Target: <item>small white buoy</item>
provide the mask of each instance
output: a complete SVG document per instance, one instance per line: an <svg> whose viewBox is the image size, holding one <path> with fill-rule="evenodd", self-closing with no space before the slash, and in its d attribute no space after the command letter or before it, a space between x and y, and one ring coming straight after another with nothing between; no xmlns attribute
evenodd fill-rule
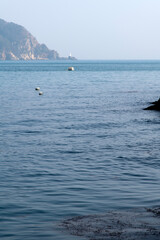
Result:
<svg viewBox="0 0 160 240"><path fill-rule="evenodd" d="M43 95L43 92L39 92L39 95Z"/></svg>
<svg viewBox="0 0 160 240"><path fill-rule="evenodd" d="M35 90L38 91L40 90L40 87L36 87Z"/></svg>
<svg viewBox="0 0 160 240"><path fill-rule="evenodd" d="M70 67L69 66L68 71L74 71L74 67Z"/></svg>

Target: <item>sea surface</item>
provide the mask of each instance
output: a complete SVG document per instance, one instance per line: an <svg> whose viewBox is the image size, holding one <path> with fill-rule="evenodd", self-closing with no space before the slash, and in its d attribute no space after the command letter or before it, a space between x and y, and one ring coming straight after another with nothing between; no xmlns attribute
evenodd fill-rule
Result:
<svg viewBox="0 0 160 240"><path fill-rule="evenodd" d="M31 61L27 62L19 61L0 61L0 68L0 239L11 240L78 240L83 238L70 236L59 229L59 223L63 220L74 216L104 213L111 210L124 210L142 207L160 206L160 112L154 111L144 111L143 108L149 106L150 102L160 99L160 61ZM43 93L40 97L34 87L40 87ZM76 69L72 72L66 71L71 65Z"/></svg>

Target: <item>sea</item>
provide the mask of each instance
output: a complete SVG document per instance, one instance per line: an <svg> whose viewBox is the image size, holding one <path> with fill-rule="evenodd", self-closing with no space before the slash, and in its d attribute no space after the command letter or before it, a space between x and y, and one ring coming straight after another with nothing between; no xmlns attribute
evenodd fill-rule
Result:
<svg viewBox="0 0 160 240"><path fill-rule="evenodd" d="M141 61L98 61L79 60L75 61L0 61L0 240L85 240L80 237L71 236L59 228L60 222L68 218L105 213L112 210L117 211L145 207L160 206L160 112L142 110L152 102L158 100L160 96L160 61L149 60ZM39 95L39 91L34 89L39 86L44 95ZM67 71L72 66L75 71Z"/></svg>

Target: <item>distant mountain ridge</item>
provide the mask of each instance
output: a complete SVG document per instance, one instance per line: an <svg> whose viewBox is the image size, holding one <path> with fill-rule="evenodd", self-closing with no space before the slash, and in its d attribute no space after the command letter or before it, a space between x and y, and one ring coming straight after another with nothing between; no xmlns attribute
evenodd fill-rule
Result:
<svg viewBox="0 0 160 240"><path fill-rule="evenodd" d="M35 37L32 36L23 26L16 24L12 22L7 22L1 19L0 20L0 60L56 60L67 59L74 60L75 58L70 56L67 58L60 57L57 51L48 49L48 48L45 44L41 44L37 41Z"/></svg>

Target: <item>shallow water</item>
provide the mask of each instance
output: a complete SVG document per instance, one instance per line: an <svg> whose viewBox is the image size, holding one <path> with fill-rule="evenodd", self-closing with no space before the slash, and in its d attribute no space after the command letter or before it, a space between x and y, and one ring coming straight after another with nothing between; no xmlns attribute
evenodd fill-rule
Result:
<svg viewBox="0 0 160 240"><path fill-rule="evenodd" d="M160 127L160 113L155 111L143 111L142 109L148 106L150 102L159 99L160 61L80 61L70 62L64 61L50 62L45 62L0 62L0 85L1 89L0 100L0 200L0 238L10 240L32 239L59 240L66 240L71 238L57 229L57 222L69 217L89 214L102 213L112 209L118 210L139 207L159 206L160 192L160 153L159 149L160 143L159 133ZM44 93L41 97L34 89L38 86ZM68 66L74 66L75 72L67 72Z"/></svg>

